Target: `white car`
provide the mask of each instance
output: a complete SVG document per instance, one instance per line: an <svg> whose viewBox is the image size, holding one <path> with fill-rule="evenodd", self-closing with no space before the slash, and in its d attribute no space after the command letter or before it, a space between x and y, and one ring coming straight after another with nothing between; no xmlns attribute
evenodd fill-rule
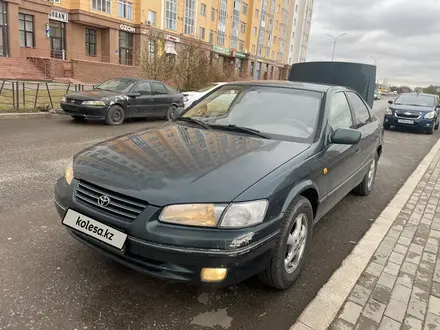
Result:
<svg viewBox="0 0 440 330"><path fill-rule="evenodd" d="M196 100L197 100L214 89L222 85L226 84L226 82L218 82L216 83L212 83L205 87L196 91L192 91L186 92L183 93L184 97L184 108L186 108L190 105Z"/></svg>

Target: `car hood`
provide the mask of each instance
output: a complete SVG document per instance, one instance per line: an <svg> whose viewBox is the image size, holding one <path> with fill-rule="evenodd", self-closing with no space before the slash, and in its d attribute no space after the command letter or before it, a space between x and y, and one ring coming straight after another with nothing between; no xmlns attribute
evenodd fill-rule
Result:
<svg viewBox="0 0 440 330"><path fill-rule="evenodd" d="M390 107L391 109L396 111L398 113L404 112L419 113L424 113L432 111L434 111L434 107L419 106L415 106L400 104L392 104Z"/></svg>
<svg viewBox="0 0 440 330"><path fill-rule="evenodd" d="M229 202L250 186L287 161L306 150L311 144L257 138L221 131L199 129L175 123L158 128L146 130L109 140L93 146L76 155L74 159L74 177L80 180L84 180L125 195L144 200L153 205L161 206L176 203L209 202Z"/></svg>
<svg viewBox="0 0 440 330"><path fill-rule="evenodd" d="M124 95L118 92L109 91L105 90L101 90L95 89L96 90L83 91L72 93L67 94L65 98L69 98L81 100L90 100L113 99L121 97L125 97Z"/></svg>

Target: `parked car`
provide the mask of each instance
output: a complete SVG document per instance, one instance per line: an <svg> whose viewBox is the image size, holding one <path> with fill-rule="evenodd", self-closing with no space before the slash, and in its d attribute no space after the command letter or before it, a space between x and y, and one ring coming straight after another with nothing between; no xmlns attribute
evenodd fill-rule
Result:
<svg viewBox="0 0 440 330"><path fill-rule="evenodd" d="M408 127L422 130L429 134L433 134L439 127L439 122L440 118L439 113L440 107L439 96L431 94L417 93L403 93L394 101L388 101L390 107L385 111L384 120L384 128L389 130L392 126L399 127Z"/></svg>
<svg viewBox="0 0 440 330"><path fill-rule="evenodd" d="M311 247L313 226L350 191L365 196L371 193L383 142L383 127L364 100L353 90L337 86L281 81L251 81L225 84L186 110L164 126L134 133L103 142L76 154L55 187L55 205L63 224L74 238L120 263L152 276L174 281L216 285L231 285L258 274L263 282L275 288L284 289L292 285L299 275Z"/></svg>
<svg viewBox="0 0 440 330"><path fill-rule="evenodd" d="M128 78L115 78L104 82L93 89L89 91L82 91L68 94L61 100L61 107L65 113L71 116L76 120L82 120L86 119L97 120L104 120L107 125L120 125L128 118L167 117L168 113L173 111L179 107L183 107L183 95L179 93L169 86L159 81Z"/></svg>
<svg viewBox="0 0 440 330"><path fill-rule="evenodd" d="M183 94L186 98L184 107L186 108L191 105L194 101L199 99L206 94L210 92L214 89L226 83L224 82L215 82L217 83L212 83L196 91L192 91L184 92Z"/></svg>

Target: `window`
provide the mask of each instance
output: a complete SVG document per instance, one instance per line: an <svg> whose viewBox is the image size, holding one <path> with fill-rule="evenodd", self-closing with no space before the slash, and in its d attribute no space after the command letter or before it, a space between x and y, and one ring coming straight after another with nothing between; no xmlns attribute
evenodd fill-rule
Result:
<svg viewBox="0 0 440 330"><path fill-rule="evenodd" d="M329 119L329 123L332 129L335 130L339 128L352 128L353 122L351 112L346 98L343 92L339 92L334 94L331 99L330 112Z"/></svg>
<svg viewBox="0 0 440 330"><path fill-rule="evenodd" d="M34 17L35 16L26 14L20 13L19 14L19 23L20 43L20 47L34 47Z"/></svg>
<svg viewBox="0 0 440 330"><path fill-rule="evenodd" d="M272 51L272 55L271 58L274 59L275 57L275 51Z"/></svg>
<svg viewBox="0 0 440 330"><path fill-rule="evenodd" d="M246 23L242 22L241 23L241 31L242 33L246 33Z"/></svg>
<svg viewBox="0 0 440 330"><path fill-rule="evenodd" d="M194 30L195 12L195 0L186 0L185 3L184 27L184 33L187 34L194 34Z"/></svg>
<svg viewBox="0 0 440 330"><path fill-rule="evenodd" d="M118 11L119 17L124 18L130 20L132 20L132 5L131 3L124 0L118 0Z"/></svg>
<svg viewBox="0 0 440 330"><path fill-rule="evenodd" d="M149 60L152 61L153 61L156 55L156 44L155 40L149 40L148 43L148 48Z"/></svg>
<svg viewBox="0 0 440 330"><path fill-rule="evenodd" d="M156 82L152 82L151 85L153 94L168 94L167 90L164 86L163 84Z"/></svg>
<svg viewBox="0 0 440 330"><path fill-rule="evenodd" d="M258 35L257 34L257 27L254 27L253 32L254 36Z"/></svg>
<svg viewBox="0 0 440 330"><path fill-rule="evenodd" d="M358 95L352 92L347 92L347 96L350 102L354 113L359 122L359 127L366 124L366 123L370 122L370 115L368 109L365 105L365 104Z"/></svg>
<svg viewBox="0 0 440 330"><path fill-rule="evenodd" d="M210 33L209 37L209 41L212 45L214 36L214 31L211 30Z"/></svg>
<svg viewBox="0 0 440 330"><path fill-rule="evenodd" d="M280 6L278 3L277 7L276 12L277 10L277 14L280 10Z"/></svg>
<svg viewBox="0 0 440 330"><path fill-rule="evenodd" d="M255 9L255 17L258 18L259 16L259 10L257 9Z"/></svg>
<svg viewBox="0 0 440 330"><path fill-rule="evenodd" d="M201 6L201 13L200 11L201 16L205 16L206 18L206 5L202 3Z"/></svg>
<svg viewBox="0 0 440 330"><path fill-rule="evenodd" d="M239 51L243 52L244 50L244 41L243 40L239 40Z"/></svg>
<svg viewBox="0 0 440 330"><path fill-rule="evenodd" d="M177 0L166 0L166 29L172 30L176 30L176 23L177 13L176 15Z"/></svg>
<svg viewBox="0 0 440 330"><path fill-rule="evenodd" d="M242 5L242 13L245 15L247 15L248 9L248 4L244 3Z"/></svg>
<svg viewBox="0 0 440 330"><path fill-rule="evenodd" d="M276 19L275 28L278 29L279 23Z"/></svg>
<svg viewBox="0 0 440 330"><path fill-rule="evenodd" d="M147 20L151 26L156 26L157 14L156 12L149 10L148 11L148 18Z"/></svg>
<svg viewBox="0 0 440 330"><path fill-rule="evenodd" d="M85 28L85 41L86 51L86 55L91 56L96 56L96 30L88 28Z"/></svg>
<svg viewBox="0 0 440 330"><path fill-rule="evenodd" d="M292 33L292 39L294 39L294 37L295 33L293 31Z"/></svg>
<svg viewBox="0 0 440 330"><path fill-rule="evenodd" d="M215 21L215 9L213 8L211 8L211 21Z"/></svg>
<svg viewBox="0 0 440 330"><path fill-rule="evenodd" d="M296 13L298 10L298 5L296 5L295 10Z"/></svg>
<svg viewBox="0 0 440 330"><path fill-rule="evenodd" d="M151 87L149 82L141 82L135 87L134 92L137 92L141 94L142 95L150 95L151 93Z"/></svg>
<svg viewBox="0 0 440 330"><path fill-rule="evenodd" d="M200 27L199 38L203 40L205 39L205 29L204 27Z"/></svg>
<svg viewBox="0 0 440 330"><path fill-rule="evenodd" d="M296 17L294 20L294 26L296 26Z"/></svg>
<svg viewBox="0 0 440 330"><path fill-rule="evenodd" d="M220 5L218 11L218 20L217 31L218 29L217 36L217 44L220 45L224 45L225 41L226 22L227 10L227 0L220 0Z"/></svg>
<svg viewBox="0 0 440 330"><path fill-rule="evenodd" d="M292 53L293 49L293 45L290 46L290 50Z"/></svg>
<svg viewBox="0 0 440 330"><path fill-rule="evenodd" d="M111 13L111 0L92 0L92 7L94 10L103 11L101 12Z"/></svg>
<svg viewBox="0 0 440 330"><path fill-rule="evenodd" d="M251 49L253 54L255 54L256 46L254 45L253 44Z"/></svg>
<svg viewBox="0 0 440 330"><path fill-rule="evenodd" d="M132 65L132 59L133 39L133 34L123 31L119 31L119 63L123 65Z"/></svg>

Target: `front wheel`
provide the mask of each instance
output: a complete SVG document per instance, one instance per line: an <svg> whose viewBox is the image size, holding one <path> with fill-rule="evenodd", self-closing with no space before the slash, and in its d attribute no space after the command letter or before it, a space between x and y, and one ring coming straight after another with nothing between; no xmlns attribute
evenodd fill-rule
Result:
<svg viewBox="0 0 440 330"><path fill-rule="evenodd" d="M353 192L358 195L363 196L368 196L372 190L375 178L377 165L377 155L375 158L370 164L368 172L365 176L363 180L358 186L354 188Z"/></svg>
<svg viewBox="0 0 440 330"><path fill-rule="evenodd" d="M390 124L384 123L383 126L385 130L389 130L391 126Z"/></svg>
<svg viewBox="0 0 440 330"><path fill-rule="evenodd" d="M122 124L124 122L125 116L124 111L122 107L118 105L115 105L111 106L107 113L105 120L106 125L111 125L113 126Z"/></svg>
<svg viewBox="0 0 440 330"><path fill-rule="evenodd" d="M435 128L433 124L432 126L426 129L426 134L433 135L434 133Z"/></svg>
<svg viewBox="0 0 440 330"><path fill-rule="evenodd" d="M305 264L307 254L310 249L311 244L313 220L313 210L310 201L302 196L297 196L292 202L285 213L280 235L272 254L271 260L267 269L259 275L260 280L267 285L277 289L286 289L293 285L299 276L301 271Z"/></svg>

